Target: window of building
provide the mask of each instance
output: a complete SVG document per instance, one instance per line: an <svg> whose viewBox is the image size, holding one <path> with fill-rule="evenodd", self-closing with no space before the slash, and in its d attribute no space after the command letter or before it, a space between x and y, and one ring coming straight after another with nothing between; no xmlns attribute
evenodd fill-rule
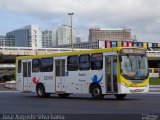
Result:
<svg viewBox="0 0 160 120"><path fill-rule="evenodd" d="M76 56L68 56L67 61L67 70L70 71L77 71L79 66L79 59L78 55L74 55Z"/></svg>
<svg viewBox="0 0 160 120"><path fill-rule="evenodd" d="M21 60L19 60L18 63L18 73L21 73Z"/></svg>
<svg viewBox="0 0 160 120"><path fill-rule="evenodd" d="M42 58L40 62L40 72L52 72L53 70L53 58Z"/></svg>
<svg viewBox="0 0 160 120"><path fill-rule="evenodd" d="M32 72L39 72L40 64L40 60L38 59L33 59L32 62Z"/></svg>
<svg viewBox="0 0 160 120"><path fill-rule="evenodd" d="M84 55L80 55L79 60L79 69L82 70L89 70L90 68L90 55L88 54Z"/></svg>
<svg viewBox="0 0 160 120"><path fill-rule="evenodd" d="M91 69L94 70L99 70L103 68L103 54L101 53L95 53L91 55Z"/></svg>

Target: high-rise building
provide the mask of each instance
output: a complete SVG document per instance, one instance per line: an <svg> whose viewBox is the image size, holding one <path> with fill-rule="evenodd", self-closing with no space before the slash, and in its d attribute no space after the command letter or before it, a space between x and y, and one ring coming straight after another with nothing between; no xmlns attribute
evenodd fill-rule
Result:
<svg viewBox="0 0 160 120"><path fill-rule="evenodd" d="M15 37L13 36L0 36L0 46L14 47L15 45Z"/></svg>
<svg viewBox="0 0 160 120"><path fill-rule="evenodd" d="M92 28L90 29L89 30L89 41L104 40L111 40L109 41L117 40L115 41L130 40L131 38L131 29L125 28L106 28L108 29L104 28Z"/></svg>
<svg viewBox="0 0 160 120"><path fill-rule="evenodd" d="M15 37L13 36L6 36L5 46L10 47L14 47L15 45Z"/></svg>
<svg viewBox="0 0 160 120"><path fill-rule="evenodd" d="M56 37L57 35L56 39L57 37L57 45L67 44L71 43L71 27L67 25L60 25L62 26L58 26L56 33ZM75 29L73 27L72 29L72 43L75 43L76 41Z"/></svg>
<svg viewBox="0 0 160 120"><path fill-rule="evenodd" d="M76 43L81 43L81 37L76 37Z"/></svg>
<svg viewBox="0 0 160 120"><path fill-rule="evenodd" d="M11 36L10 35L15 37L15 46L20 47L34 47L32 48L38 47L42 47L42 38L41 34L42 34L40 29L38 25L28 25L30 26L26 26L19 29L15 30L12 31L7 33L7 36Z"/></svg>
<svg viewBox="0 0 160 120"><path fill-rule="evenodd" d="M55 47L57 46L56 35L56 31L54 30L43 30L42 33L42 47L46 48L50 48Z"/></svg>
<svg viewBox="0 0 160 120"><path fill-rule="evenodd" d="M6 36L0 36L0 46L5 46Z"/></svg>

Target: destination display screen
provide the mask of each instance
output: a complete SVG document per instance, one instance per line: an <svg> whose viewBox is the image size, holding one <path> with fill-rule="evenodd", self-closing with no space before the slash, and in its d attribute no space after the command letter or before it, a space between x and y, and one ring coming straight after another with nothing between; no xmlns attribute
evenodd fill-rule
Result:
<svg viewBox="0 0 160 120"><path fill-rule="evenodd" d="M129 48L125 48L121 50L121 54L145 54L146 52L146 51L142 49Z"/></svg>

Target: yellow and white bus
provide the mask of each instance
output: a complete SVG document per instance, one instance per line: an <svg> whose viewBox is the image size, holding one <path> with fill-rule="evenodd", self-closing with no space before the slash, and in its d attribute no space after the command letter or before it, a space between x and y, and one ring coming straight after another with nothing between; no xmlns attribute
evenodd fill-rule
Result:
<svg viewBox="0 0 160 120"><path fill-rule="evenodd" d="M66 52L51 54L40 55L32 56L27 56L17 57L16 62L16 68L17 90L24 92L35 92L40 97L48 97L52 94L57 94L61 97L67 97L71 94L77 93L81 94L87 94L91 93L92 97L95 99L103 99L104 95L111 94L115 95L117 99L121 99L125 98L126 94L139 93L147 93L149 90L149 81L148 64L146 55L146 51L142 48L126 48L118 47L116 48L109 48L89 50L75 51Z"/></svg>

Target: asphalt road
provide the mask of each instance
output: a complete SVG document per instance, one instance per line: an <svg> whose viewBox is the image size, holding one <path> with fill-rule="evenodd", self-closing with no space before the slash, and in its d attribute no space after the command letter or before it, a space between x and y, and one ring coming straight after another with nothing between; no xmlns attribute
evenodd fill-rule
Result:
<svg viewBox="0 0 160 120"><path fill-rule="evenodd" d="M65 114L139 114L152 113L156 114L160 113L160 94L146 94L136 95L138 94L132 95L128 95L125 100L118 101L115 97L110 95L106 96L103 100L93 100L91 96L89 95L72 95L68 98L59 98L58 96L54 95L49 98L38 98L35 93L22 93L13 91L4 92L6 91L1 91L0 94L0 114L7 113L17 113L21 114L28 113L28 114L33 113L44 113Z"/></svg>

